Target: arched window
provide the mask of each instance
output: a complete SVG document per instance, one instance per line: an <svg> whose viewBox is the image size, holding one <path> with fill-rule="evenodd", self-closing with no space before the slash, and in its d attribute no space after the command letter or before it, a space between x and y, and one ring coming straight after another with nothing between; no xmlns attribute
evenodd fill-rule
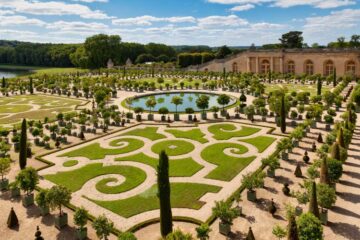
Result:
<svg viewBox="0 0 360 240"><path fill-rule="evenodd" d="M334 65L333 61L329 60L325 62L324 67L324 75L327 76L332 75L334 72Z"/></svg>
<svg viewBox="0 0 360 240"><path fill-rule="evenodd" d="M295 72L295 65L294 61L289 61L287 64L287 73L290 73L294 74Z"/></svg>
<svg viewBox="0 0 360 240"><path fill-rule="evenodd" d="M348 61L346 64L345 69L345 73L347 74L354 75L355 73L356 68L355 63L354 61Z"/></svg>
<svg viewBox="0 0 360 240"><path fill-rule="evenodd" d="M304 72L308 75L313 75L314 73L314 65L312 61L311 60L307 60L304 65Z"/></svg>
<svg viewBox="0 0 360 240"><path fill-rule="evenodd" d="M270 70L270 62L267 60L263 60L261 63L261 67L260 72L263 73L268 73Z"/></svg>
<svg viewBox="0 0 360 240"><path fill-rule="evenodd" d="M238 65L235 61L232 65L232 72L237 73L238 71Z"/></svg>

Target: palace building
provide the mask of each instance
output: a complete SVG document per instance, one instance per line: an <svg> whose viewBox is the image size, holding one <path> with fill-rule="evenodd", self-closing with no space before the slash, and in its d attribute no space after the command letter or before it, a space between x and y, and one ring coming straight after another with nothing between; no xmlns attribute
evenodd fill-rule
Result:
<svg viewBox="0 0 360 240"><path fill-rule="evenodd" d="M248 50L224 59L218 59L196 66L190 66L187 70L198 71L207 71L220 72L224 70L235 73L240 72L264 73L273 72L281 73L306 74L311 75L316 74L320 74L324 76L332 75L336 69L337 76L349 75L360 76L360 49L281 49L275 50Z"/></svg>

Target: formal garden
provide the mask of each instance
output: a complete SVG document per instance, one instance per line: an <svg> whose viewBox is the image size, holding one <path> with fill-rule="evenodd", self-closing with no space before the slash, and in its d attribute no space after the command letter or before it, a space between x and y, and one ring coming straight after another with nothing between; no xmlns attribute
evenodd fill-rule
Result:
<svg viewBox="0 0 360 240"><path fill-rule="evenodd" d="M345 168L359 166L353 162L357 147L352 142L357 141L357 113L360 108L360 89L352 77L337 77L336 72L328 77L279 75L274 74L175 72L150 69L125 69L74 72L66 74L44 75L38 74L21 81L17 79L2 79L0 115L1 135L0 147L1 201L8 203L7 199L21 199L21 204L28 209L36 206L42 218L54 216L53 224L61 231L68 225L75 225L77 239L85 239L91 225L100 239L110 235L129 236L145 239L152 226L158 226L154 239L161 236L191 233L201 239L245 238L250 239L310 239L350 239L358 233L354 227L350 229L353 235L340 230L351 223L340 223L345 207L354 207L358 195L344 192L344 181L356 192L357 186L349 180L343 180L350 174L357 181L358 176ZM8 226L13 229L27 219L17 219L18 209L9 210ZM191 229L172 229L172 222L179 224L191 224Z"/></svg>

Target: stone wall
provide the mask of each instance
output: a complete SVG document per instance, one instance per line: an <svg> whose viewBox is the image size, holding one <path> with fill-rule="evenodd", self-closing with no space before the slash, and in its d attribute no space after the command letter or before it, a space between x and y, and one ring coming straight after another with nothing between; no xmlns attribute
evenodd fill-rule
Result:
<svg viewBox="0 0 360 240"><path fill-rule="evenodd" d="M265 73L270 71L274 72L287 73L304 74L302 73L328 75L332 74L335 68L338 76L342 76L346 74L353 74L360 77L360 50L355 50L317 49L288 49L286 50L264 50L246 51L224 59L216 60L197 66L190 66L187 70L196 71L206 71L221 72L225 68L227 72L242 72Z"/></svg>

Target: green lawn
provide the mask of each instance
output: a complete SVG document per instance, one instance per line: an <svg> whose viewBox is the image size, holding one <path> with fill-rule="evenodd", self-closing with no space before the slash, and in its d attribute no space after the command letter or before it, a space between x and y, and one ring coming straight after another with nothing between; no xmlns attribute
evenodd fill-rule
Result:
<svg viewBox="0 0 360 240"><path fill-rule="evenodd" d="M246 139L238 140L241 142L245 142L251 144L257 148L258 149L259 153L261 153L267 149L267 148L277 139L272 137L266 136L258 136L258 137Z"/></svg>
<svg viewBox="0 0 360 240"><path fill-rule="evenodd" d="M183 159L171 160L169 162L169 173L170 177L188 177L192 176L197 172L203 168L203 166L194 161L192 158L187 158ZM155 169L156 171L158 164L158 159L150 157L143 153L140 153L135 155L119 158L117 158L116 161L130 161L143 163L149 165Z"/></svg>
<svg viewBox="0 0 360 240"><path fill-rule="evenodd" d="M94 143L89 145L61 155L60 157L85 157L91 160L102 159L107 155L115 155L122 154L134 151L144 146L144 142L140 140L136 139L128 138L121 138L123 139L118 139L111 142L110 141L110 146L117 147L115 146L120 146L120 148L112 149L107 149L100 147L100 143ZM127 146L123 147L121 147L121 142L127 142L128 144Z"/></svg>
<svg viewBox="0 0 360 240"><path fill-rule="evenodd" d="M157 195L157 185L154 185L142 194L126 199L114 201L99 201L91 200L96 203L96 204L124 217L128 218L143 212L159 209L159 201ZM216 193L222 188L215 186L202 184L188 183L171 183L171 204L173 208L180 208L199 209L205 204L199 200L203 195L209 192Z"/></svg>
<svg viewBox="0 0 360 240"><path fill-rule="evenodd" d="M294 91L297 92L308 92L312 95L316 95L317 93L317 85L315 84L311 85L299 84L270 84L266 83L265 86L266 87L265 92L267 94L275 90L279 90L280 88L285 87L288 91L288 93L290 93ZM324 92L331 89L331 87L329 86L323 86L322 89Z"/></svg>
<svg viewBox="0 0 360 240"><path fill-rule="evenodd" d="M143 128L138 128L130 131L120 135L123 136L137 136L147 138L154 141L155 140L166 138L164 135L157 133L158 127L147 127Z"/></svg>
<svg viewBox="0 0 360 240"><path fill-rule="evenodd" d="M4 98L0 98L0 113L4 113L8 115L0 116L0 124L15 124L20 122L24 118L35 120L42 120L47 116L50 120L54 120L56 116L59 112L71 112L76 106L85 102L83 100L71 99L67 99L66 97L62 97L42 95L41 94L37 95L21 95L8 97ZM32 110L32 104L37 105L37 110Z"/></svg>
<svg viewBox="0 0 360 240"><path fill-rule="evenodd" d="M165 150L169 157L170 156L176 156L185 154L189 153L195 149L193 148L195 148L193 144L186 141L180 140L164 140L153 145L151 149L153 152L158 154L163 150Z"/></svg>
<svg viewBox="0 0 360 240"><path fill-rule="evenodd" d="M237 131L235 131L236 129L235 125L226 123L227 124L215 124L209 127L208 131L213 134L213 138L217 140L226 140L230 139L234 137L244 137L249 136L256 133L262 129L257 128L247 127L241 125L241 129Z"/></svg>
<svg viewBox="0 0 360 240"><path fill-rule="evenodd" d="M205 134L203 133L202 133L200 129L183 130L171 129L166 129L165 131L173 135L177 138L182 138L189 139L200 142L201 143L207 143L208 141L205 137L204 139Z"/></svg>
<svg viewBox="0 0 360 240"><path fill-rule="evenodd" d="M110 174L117 174L121 175L126 178L125 182L118 186L111 186L113 187L106 186L104 181L100 181L96 186L97 190L103 193L108 194L114 194L128 191L134 188L144 182L146 178L146 174L142 170L135 167L129 166L120 166L116 165L110 166L104 166L100 163L93 164L89 164L81 168L71 171L63 172L59 172L55 174L51 175L45 175L44 178L56 184L64 186L68 188L73 192L77 191L88 181L98 176Z"/></svg>
<svg viewBox="0 0 360 240"><path fill-rule="evenodd" d="M78 161L76 160L70 160L63 163L64 168L65 167L70 167L74 166L78 164Z"/></svg>
<svg viewBox="0 0 360 240"><path fill-rule="evenodd" d="M224 149L233 148L231 153L238 154L245 154L248 150L246 147L240 144L232 143L218 143L206 147L201 153L201 157L205 160L218 166L205 177L207 178L226 181L230 181L250 163L257 157L254 156L245 158L229 156L224 153Z"/></svg>

